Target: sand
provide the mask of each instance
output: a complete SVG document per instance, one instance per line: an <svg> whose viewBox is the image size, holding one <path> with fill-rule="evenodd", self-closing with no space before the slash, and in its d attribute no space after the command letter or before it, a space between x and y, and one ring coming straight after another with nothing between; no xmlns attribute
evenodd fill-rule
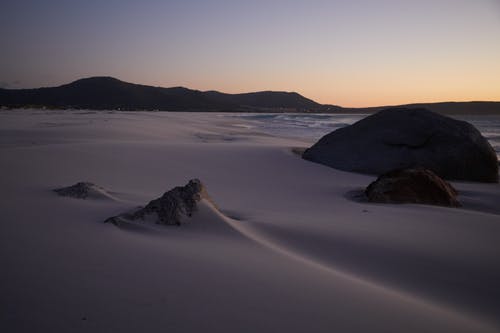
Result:
<svg viewBox="0 0 500 333"><path fill-rule="evenodd" d="M291 149L310 146L311 141L261 134L242 120L204 113L104 112L23 110L0 112L0 268L0 331L5 332L471 332L500 332L500 185L452 182L459 191L463 208L447 208L419 205L368 204L352 198L376 177L343 172L300 159ZM203 201L194 216L180 227L165 227L146 224L119 228L103 220L143 204L192 178L202 179L217 208ZM86 180L109 190L111 200L94 197L83 200L59 196L51 190Z"/></svg>

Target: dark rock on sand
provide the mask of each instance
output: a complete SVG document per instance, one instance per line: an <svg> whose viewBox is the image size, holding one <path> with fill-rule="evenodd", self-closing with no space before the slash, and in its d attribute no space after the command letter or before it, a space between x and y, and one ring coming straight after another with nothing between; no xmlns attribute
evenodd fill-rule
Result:
<svg viewBox="0 0 500 333"><path fill-rule="evenodd" d="M334 131L324 136L315 144L304 152L303 158L315 162L343 170L378 175L397 169L421 167L432 170L441 177L448 179L487 182L498 182L498 162L495 151L488 142L473 125L423 109L414 109L395 108L384 110L361 120L352 125Z"/></svg>
<svg viewBox="0 0 500 333"><path fill-rule="evenodd" d="M161 197L150 201L146 206L131 213L126 213L109 218L105 222L109 222L117 224L124 220L135 220L139 219L144 220L148 217L153 217L155 223L166 225L180 225L182 217L191 217L196 210L198 202L203 198L208 199L208 195L204 186L199 179L191 179L187 185L176 187L169 191L164 193Z"/></svg>
<svg viewBox="0 0 500 333"><path fill-rule="evenodd" d="M459 207L460 203L457 200L457 192L451 185L429 170L421 168L413 169L395 170L380 176L366 188L365 194L369 201L383 203L415 203L455 207Z"/></svg>
<svg viewBox="0 0 500 333"><path fill-rule="evenodd" d="M74 185L52 190L61 196L63 196L81 199L93 198L94 199L113 199L113 197L103 188L99 186L89 182L79 182Z"/></svg>

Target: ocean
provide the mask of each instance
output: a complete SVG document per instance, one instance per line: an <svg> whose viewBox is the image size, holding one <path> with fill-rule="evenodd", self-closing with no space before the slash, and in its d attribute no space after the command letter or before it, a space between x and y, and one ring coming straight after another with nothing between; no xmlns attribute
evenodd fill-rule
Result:
<svg viewBox="0 0 500 333"><path fill-rule="evenodd" d="M230 117L242 118L254 128L269 134L290 137L298 137L314 141L316 141L324 135L334 130L351 124L367 116L366 114L288 114L250 114L226 115ZM488 116L454 116L454 118L467 121L475 126L490 143L500 159L500 116L494 115Z"/></svg>

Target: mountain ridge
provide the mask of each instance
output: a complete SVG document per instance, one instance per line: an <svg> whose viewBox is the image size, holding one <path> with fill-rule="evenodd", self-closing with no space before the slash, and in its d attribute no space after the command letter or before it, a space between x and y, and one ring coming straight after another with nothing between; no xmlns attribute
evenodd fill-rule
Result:
<svg viewBox="0 0 500 333"><path fill-rule="evenodd" d="M256 112L300 112L335 113L372 113L388 107L415 107L426 108L436 112L447 114L500 114L500 102L492 101L417 103L400 105L353 108L318 103L295 92L275 91L268 90L244 93L229 94L213 90L205 91L196 90L180 86L164 88L126 82L109 76L99 76L79 79L69 83L54 87L45 87L29 89L0 89L0 107L7 108L15 108L38 107L54 109L139 110L182 111Z"/></svg>

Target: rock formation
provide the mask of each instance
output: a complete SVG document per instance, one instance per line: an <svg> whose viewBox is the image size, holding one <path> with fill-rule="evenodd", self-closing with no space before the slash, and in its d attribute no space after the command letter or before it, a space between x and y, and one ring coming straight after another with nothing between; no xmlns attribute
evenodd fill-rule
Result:
<svg viewBox="0 0 500 333"><path fill-rule="evenodd" d="M413 169L396 170L382 175L375 181L370 184L365 190L365 194L369 201L383 203L411 203L437 205L455 207L459 207L460 203L457 200L457 191L448 183L429 170L421 168Z"/></svg>
<svg viewBox="0 0 500 333"><path fill-rule="evenodd" d="M387 109L365 118L352 125L338 129L324 136L315 144L304 152L303 158L315 162L343 170L378 175L397 169L421 167L431 170L441 177L446 179L488 182L498 182L498 161L495 151L488 142L474 126L464 121L458 120L423 109L404 109Z"/></svg>
<svg viewBox="0 0 500 333"><path fill-rule="evenodd" d="M89 182L79 182L74 185L52 190L61 196L72 197L72 198L83 199L91 198L96 199L114 199L105 189L99 186Z"/></svg>
<svg viewBox="0 0 500 333"><path fill-rule="evenodd" d="M199 179L191 179L186 186L176 187L169 191L164 193L161 197L151 201L144 207L130 213L126 213L116 216L108 218L105 222L109 222L117 224L122 220L144 220L151 217L155 223L166 225L180 225L183 217L191 217L196 210L198 202L202 199L209 199L208 195L204 186Z"/></svg>

